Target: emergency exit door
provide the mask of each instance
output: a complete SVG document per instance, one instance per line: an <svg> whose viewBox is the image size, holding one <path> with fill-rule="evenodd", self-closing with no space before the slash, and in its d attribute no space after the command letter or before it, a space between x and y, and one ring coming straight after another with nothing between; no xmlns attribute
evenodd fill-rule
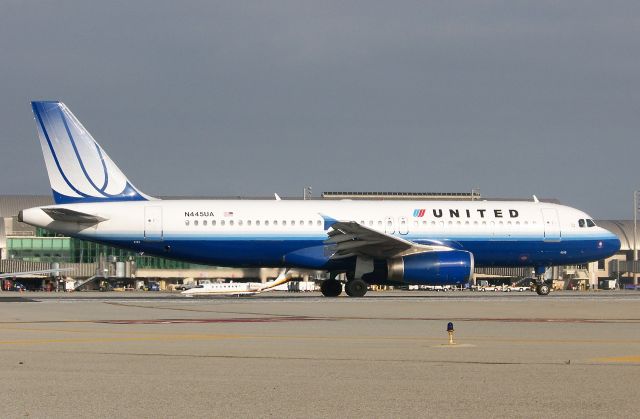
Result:
<svg viewBox="0 0 640 419"><path fill-rule="evenodd" d="M145 207L144 232L144 236L145 240L150 241L163 241L162 215L162 207Z"/></svg>
<svg viewBox="0 0 640 419"><path fill-rule="evenodd" d="M394 234L395 232L395 226L394 219L391 217L386 217L385 222L385 233L390 234Z"/></svg>
<svg viewBox="0 0 640 419"><path fill-rule="evenodd" d="M406 217L400 217L398 221L398 232L402 235L407 235L409 231L408 230L409 228L408 223Z"/></svg>

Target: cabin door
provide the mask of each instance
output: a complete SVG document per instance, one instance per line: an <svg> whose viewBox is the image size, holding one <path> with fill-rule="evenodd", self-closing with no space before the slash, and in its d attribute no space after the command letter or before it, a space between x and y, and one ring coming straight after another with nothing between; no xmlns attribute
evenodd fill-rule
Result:
<svg viewBox="0 0 640 419"><path fill-rule="evenodd" d="M146 241L163 241L162 214L162 207L152 206L154 207L145 207L144 232L144 237Z"/></svg>
<svg viewBox="0 0 640 419"><path fill-rule="evenodd" d="M557 209L548 208L546 209L542 209L543 220L544 226L544 241L561 241L561 233Z"/></svg>

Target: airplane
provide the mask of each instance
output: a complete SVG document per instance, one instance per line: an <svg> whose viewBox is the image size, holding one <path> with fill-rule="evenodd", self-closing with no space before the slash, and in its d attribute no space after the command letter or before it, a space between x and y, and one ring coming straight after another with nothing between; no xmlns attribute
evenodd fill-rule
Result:
<svg viewBox="0 0 640 419"><path fill-rule="evenodd" d="M282 200L276 195L276 200L162 200L150 196L135 187L67 107L59 101L33 101L32 107L55 204L22 210L19 214L20 221L70 236L157 256L201 264L234 267L272 267L327 271L331 275L320 286L325 297L338 297L344 286L337 278L346 278L344 289L350 297L364 297L370 284L409 285L459 285L468 283L476 266L532 267L536 271L531 286L540 296L549 294L551 283L543 277L549 266L582 264L609 257L619 250L620 242L616 235L600 227L584 212L568 206L535 200L531 201L376 201Z"/></svg>
<svg viewBox="0 0 640 419"><path fill-rule="evenodd" d="M192 297L203 296L228 295L238 296L247 295L255 295L261 292L257 283L210 283L206 284L201 284L181 292L181 294Z"/></svg>
<svg viewBox="0 0 640 419"><path fill-rule="evenodd" d="M203 296L228 295L241 296L254 295L273 290L277 286L287 282L291 279L291 271L287 269L283 269L275 280L264 284L260 283L213 283L201 284L183 291L180 294L192 297Z"/></svg>

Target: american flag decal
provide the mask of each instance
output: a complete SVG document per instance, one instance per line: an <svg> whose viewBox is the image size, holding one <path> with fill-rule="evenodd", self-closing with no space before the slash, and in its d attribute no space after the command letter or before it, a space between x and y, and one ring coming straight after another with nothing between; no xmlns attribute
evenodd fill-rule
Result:
<svg viewBox="0 0 640 419"><path fill-rule="evenodd" d="M230 212L224 212L224 216L227 217L232 216L235 214L232 211Z"/></svg>

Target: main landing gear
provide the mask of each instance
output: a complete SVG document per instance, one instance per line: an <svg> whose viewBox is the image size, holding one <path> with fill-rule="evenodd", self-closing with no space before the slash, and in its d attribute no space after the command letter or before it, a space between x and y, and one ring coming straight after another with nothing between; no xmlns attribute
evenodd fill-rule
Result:
<svg viewBox="0 0 640 419"><path fill-rule="evenodd" d="M350 279L345 285L345 291L348 296L353 297L363 297L366 293L368 289L367 283L361 279ZM342 292L342 283L335 279L328 279L323 281L320 288L322 293L325 297L338 297Z"/></svg>
<svg viewBox="0 0 640 419"><path fill-rule="evenodd" d="M323 281L320 288L322 293L325 297L335 297L339 296L342 292L342 283L335 279L328 279Z"/></svg>
<svg viewBox="0 0 640 419"><path fill-rule="evenodd" d="M367 283L361 279L354 279L347 282L345 286L345 290L348 296L353 297L362 297L366 294L367 290Z"/></svg>

